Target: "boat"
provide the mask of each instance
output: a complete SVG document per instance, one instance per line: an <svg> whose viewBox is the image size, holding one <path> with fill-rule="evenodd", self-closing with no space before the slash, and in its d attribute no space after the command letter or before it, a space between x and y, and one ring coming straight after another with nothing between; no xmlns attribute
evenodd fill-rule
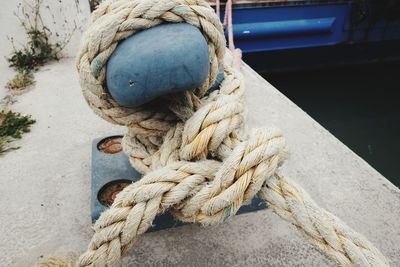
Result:
<svg viewBox="0 0 400 267"><path fill-rule="evenodd" d="M242 49L244 61L259 71L282 71L315 68L338 65L400 60L400 1L392 0L375 1L371 0L336 1L256 0L234 0L232 11L232 25L235 47ZM226 1L217 2L213 0L212 4L216 9L219 5L221 21L225 18Z"/></svg>

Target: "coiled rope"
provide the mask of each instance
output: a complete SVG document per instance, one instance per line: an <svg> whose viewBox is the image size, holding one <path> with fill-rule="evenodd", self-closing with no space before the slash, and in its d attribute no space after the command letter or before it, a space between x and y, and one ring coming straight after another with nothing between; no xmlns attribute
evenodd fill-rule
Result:
<svg viewBox="0 0 400 267"><path fill-rule="evenodd" d="M123 139L123 147L133 167L144 174L142 179L125 188L117 197L110 209L103 213L94 225L95 232L86 251L82 254L77 262L70 258L50 258L40 262L37 266L120 266L122 256L133 246L140 235L150 227L155 217L168 209L180 220L187 222L196 222L206 225L220 223L236 213L240 206L250 201L256 194L284 219L292 223L318 248L341 266L388 266L388 261L366 238L352 230L336 217L315 204L306 192L292 181L278 175L278 169L288 154L284 138L280 130L263 128L245 132L245 122L244 83L240 73L225 66L225 78L218 91L206 92L214 82L225 51L225 41L221 24L213 10L204 0L109 0L102 3L92 15L92 22L84 36L77 64L83 95L92 109L100 116L110 122L126 126L128 130ZM210 55L210 74L204 84L192 92L168 97L146 104L139 108L125 108L118 105L109 95L105 86L106 63L119 41L137 32L165 22L186 22L199 28L208 44Z"/></svg>

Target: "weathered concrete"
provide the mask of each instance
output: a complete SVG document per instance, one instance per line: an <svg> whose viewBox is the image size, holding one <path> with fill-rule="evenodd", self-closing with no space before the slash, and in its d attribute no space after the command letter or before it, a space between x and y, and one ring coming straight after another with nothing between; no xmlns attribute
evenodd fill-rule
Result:
<svg viewBox="0 0 400 267"><path fill-rule="evenodd" d="M0 159L0 234L0 266L28 266L40 257L66 250L83 251L91 235L90 204L90 151L92 138L108 134L123 132L123 129L109 124L96 117L88 107L82 98L73 65L73 60L67 59L44 68L36 76L36 88L19 97L19 102L14 105L14 109L31 114L39 121L20 143L22 148ZM285 132L292 154L281 172L301 184L319 204L340 217L352 227L362 233L389 257L393 266L400 266L400 191L306 114L246 66L244 73L247 78L247 93L249 105L249 122L251 126L275 125ZM203 228L195 225L145 234L124 260L125 265L151 266L333 266L331 262L309 244L294 227L281 219L270 210L237 216L218 226Z"/></svg>

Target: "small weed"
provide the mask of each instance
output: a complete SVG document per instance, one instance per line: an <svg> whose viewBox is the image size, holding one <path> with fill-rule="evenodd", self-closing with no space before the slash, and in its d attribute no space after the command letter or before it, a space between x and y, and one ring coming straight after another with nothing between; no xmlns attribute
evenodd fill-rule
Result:
<svg viewBox="0 0 400 267"><path fill-rule="evenodd" d="M10 40L14 49L10 57L7 59L10 64L9 66L19 73L30 73L38 67L51 60L58 60L59 56L58 55L65 45L58 43L51 43L49 40L51 33L49 29L44 25L40 12L40 10L43 0L35 0L34 5L25 4L25 6L18 6L18 12L14 13L16 17L20 20L22 26L25 30L28 42L21 49L17 49L12 38Z"/></svg>
<svg viewBox="0 0 400 267"><path fill-rule="evenodd" d="M13 95L7 95L1 100L0 101L0 110L8 110L10 106L16 102L16 101Z"/></svg>
<svg viewBox="0 0 400 267"><path fill-rule="evenodd" d="M22 138L22 134L29 132L31 125L35 123L35 120L32 119L31 116L21 115L20 113L9 110L2 110L0 113L0 156L5 154L7 152L18 149L20 147L11 147L10 143L18 139Z"/></svg>
<svg viewBox="0 0 400 267"><path fill-rule="evenodd" d="M21 90L35 83L32 75L24 72L20 73L18 72L14 77L14 78L7 83L6 87L11 90Z"/></svg>
<svg viewBox="0 0 400 267"><path fill-rule="evenodd" d="M14 51L12 54L7 60L9 63L9 67L13 67L12 68L19 73L29 73L34 69L37 64L36 63L35 56L31 51L31 50L25 47L24 48L20 50L16 50L14 46Z"/></svg>
<svg viewBox="0 0 400 267"><path fill-rule="evenodd" d="M60 42L56 42L54 43L50 41L51 31L44 24L40 13L40 9L43 3L43 0L34 0L32 5L24 1L24 6L20 3L18 6L18 11L13 14L20 20L22 26L25 30L28 42L19 49L16 47L13 38L9 38L13 47L13 51L7 59L9 66L15 70L18 74L12 80L8 82L7 87L13 89L24 87L33 84L34 81L31 73L39 68L39 67L52 60L58 60L60 53L69 42L76 29L76 23L74 29L70 33L66 35L65 39ZM47 5L46 9L50 9ZM59 36L56 32L57 38Z"/></svg>

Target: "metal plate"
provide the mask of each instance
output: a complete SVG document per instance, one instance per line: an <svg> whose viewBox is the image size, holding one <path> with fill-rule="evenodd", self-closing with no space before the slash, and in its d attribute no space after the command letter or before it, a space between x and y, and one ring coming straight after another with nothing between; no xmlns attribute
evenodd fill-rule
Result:
<svg viewBox="0 0 400 267"><path fill-rule="evenodd" d="M121 190L120 185L115 185L115 181L138 181L142 175L132 168L127 156L122 151L115 153L115 143L112 143L111 153L104 153L99 150L99 144L104 140L112 137L112 136L95 139L92 144L92 174L91 197L92 221L95 222L99 217L101 213L107 209L107 206L102 204L99 199L99 193L105 192L105 195L102 201L104 203L110 202L109 198L115 196L116 192ZM149 231L152 231L179 226L185 224L176 220L168 211L161 215L157 216ZM249 205L242 206L237 213L238 214L264 209L267 207L265 203L260 201L259 197L255 197ZM106 184L111 185L108 191L103 188Z"/></svg>

